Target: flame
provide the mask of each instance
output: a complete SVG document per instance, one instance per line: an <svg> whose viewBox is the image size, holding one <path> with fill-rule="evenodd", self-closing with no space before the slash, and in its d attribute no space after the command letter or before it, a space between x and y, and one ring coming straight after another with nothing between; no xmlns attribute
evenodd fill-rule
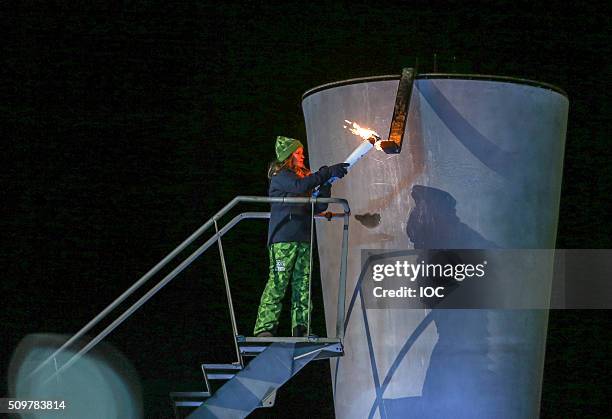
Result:
<svg viewBox="0 0 612 419"><path fill-rule="evenodd" d="M348 125L344 125L343 127L348 130L352 133L364 139L368 139L374 136L377 140L376 143L380 142L380 135L376 132L368 128L362 127L355 122L347 121L349 120L344 120Z"/></svg>

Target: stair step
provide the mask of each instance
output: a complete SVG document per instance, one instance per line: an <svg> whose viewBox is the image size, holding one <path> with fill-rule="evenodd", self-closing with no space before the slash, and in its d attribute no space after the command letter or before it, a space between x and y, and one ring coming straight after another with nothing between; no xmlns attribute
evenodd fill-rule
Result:
<svg viewBox="0 0 612 419"><path fill-rule="evenodd" d="M205 401L207 399L211 396L211 392L203 392L199 391L197 392L171 392L170 397L174 405L175 411L175 416L180 418L177 408L197 408L202 405Z"/></svg>
<svg viewBox="0 0 612 419"><path fill-rule="evenodd" d="M240 364L236 363L230 364L201 364L202 370L208 380L229 380L233 378L243 368Z"/></svg>
<svg viewBox="0 0 612 419"><path fill-rule="evenodd" d="M208 373L207 371L206 376L208 380L229 380L233 378L237 374L233 373Z"/></svg>
<svg viewBox="0 0 612 419"><path fill-rule="evenodd" d="M211 396L211 392L203 392L200 391L196 392L171 392L170 394L170 398L175 401L177 400L190 399L199 399L203 400Z"/></svg>
<svg viewBox="0 0 612 419"><path fill-rule="evenodd" d="M202 364L202 368L206 369L207 370L227 370L238 371L242 369L241 365L236 363L226 364L208 364L204 363L206 364Z"/></svg>
<svg viewBox="0 0 612 419"><path fill-rule="evenodd" d="M265 350L248 363L248 368L236 371L235 378L228 381L222 386L206 401L192 413L193 417L245 417L257 408L274 406L277 390L311 361L318 358L322 351L328 352L324 356L341 356L343 350L340 340L311 343L303 340L272 342L268 347L260 340L250 341L256 344L250 346L266 346ZM249 340L244 343L248 344Z"/></svg>
<svg viewBox="0 0 612 419"><path fill-rule="evenodd" d="M208 392L203 392L200 391L196 392L171 392L169 396L173 399L186 398L206 398L210 397L210 393Z"/></svg>
<svg viewBox="0 0 612 419"><path fill-rule="evenodd" d="M268 346L263 346L253 345L245 346L241 345L239 348L241 354L249 356L254 356L264 351L267 347Z"/></svg>
<svg viewBox="0 0 612 419"><path fill-rule="evenodd" d="M318 337L313 335L308 337L249 337L241 335L237 335L236 339L239 345L246 343L258 343L264 345L269 345L272 343L284 342L285 343L341 343L341 339L337 338Z"/></svg>
<svg viewBox="0 0 612 419"><path fill-rule="evenodd" d="M342 356L344 355L343 346L339 340L323 338L319 338L314 344L320 345L325 348L315 357L316 360ZM240 353L244 356L248 356L252 357L260 354L268 347L271 342L263 342L258 339L262 338L245 338L244 341L239 342L239 347ZM303 338L274 338L284 342L288 339L292 339L297 348L304 346L312 345L312 343Z"/></svg>
<svg viewBox="0 0 612 419"><path fill-rule="evenodd" d="M197 407L201 406L204 402L205 401L175 401L174 403L176 407Z"/></svg>

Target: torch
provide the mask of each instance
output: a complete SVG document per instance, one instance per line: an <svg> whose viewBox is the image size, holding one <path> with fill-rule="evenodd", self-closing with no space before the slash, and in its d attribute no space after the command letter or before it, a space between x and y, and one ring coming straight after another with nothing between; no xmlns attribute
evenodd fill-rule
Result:
<svg viewBox="0 0 612 419"><path fill-rule="evenodd" d="M364 139L359 146L343 161L348 164L347 170L350 170L352 166L369 152L374 147L380 150L380 144L381 138L379 134L372 130L360 126L355 122L344 120L349 125L345 125L344 128L349 130L354 134L359 136ZM323 185L329 185L336 181L339 178L332 177ZM312 196L315 197L319 195L319 189L315 189Z"/></svg>
<svg viewBox="0 0 612 419"><path fill-rule="evenodd" d="M400 153L407 121L411 95L416 73L415 68L404 68L400 78L396 95L395 104L388 139L382 140L379 134L374 131L367 128L360 127L357 123L346 120L344 121L348 124L343 127L365 140L346 158L344 162L349 164L348 169L350 168L374 147L388 154L396 154ZM325 184L332 184L338 178L331 178ZM313 192L313 197L319 196L319 188Z"/></svg>

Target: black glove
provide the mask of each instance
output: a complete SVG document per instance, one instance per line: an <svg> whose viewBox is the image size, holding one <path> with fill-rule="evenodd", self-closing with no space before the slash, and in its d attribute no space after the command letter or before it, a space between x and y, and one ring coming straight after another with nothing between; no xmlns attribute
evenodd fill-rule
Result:
<svg viewBox="0 0 612 419"><path fill-rule="evenodd" d="M331 189L332 185L328 183L325 183L319 187L319 192L318 196L322 198L330 197L331 195Z"/></svg>
<svg viewBox="0 0 612 419"><path fill-rule="evenodd" d="M330 166L329 169L332 178L333 177L340 178L344 177L347 173L347 168L349 165L349 163L341 163Z"/></svg>

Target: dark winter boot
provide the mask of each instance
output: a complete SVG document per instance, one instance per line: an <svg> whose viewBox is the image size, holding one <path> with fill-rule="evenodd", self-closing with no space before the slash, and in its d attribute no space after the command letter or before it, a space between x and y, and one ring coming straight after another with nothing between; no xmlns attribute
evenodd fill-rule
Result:
<svg viewBox="0 0 612 419"><path fill-rule="evenodd" d="M297 326L293 328L293 331L292 336L295 337L306 337L307 329L305 326L301 325L297 325Z"/></svg>

